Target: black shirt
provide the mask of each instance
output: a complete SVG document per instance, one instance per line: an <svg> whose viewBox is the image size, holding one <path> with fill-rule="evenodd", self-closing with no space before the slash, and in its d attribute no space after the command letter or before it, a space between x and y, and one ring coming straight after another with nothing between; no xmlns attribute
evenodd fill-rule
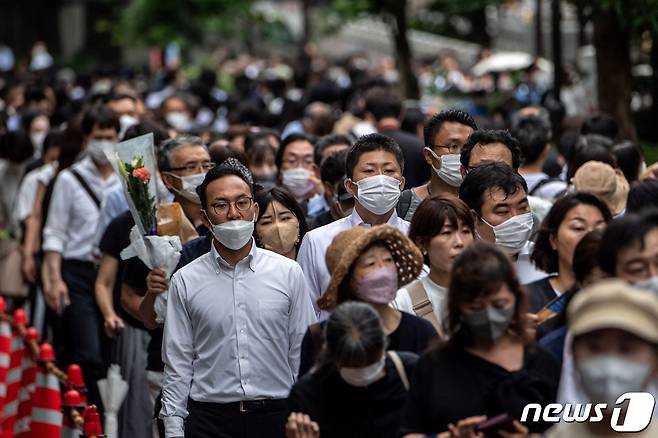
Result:
<svg viewBox="0 0 658 438"><path fill-rule="evenodd" d="M381 133L394 139L399 145L402 150L404 161L404 166L403 175L405 179L405 189L416 187L426 183L430 178L430 166L427 165L423 153L424 148L423 143L417 136L401 130L382 130Z"/></svg>
<svg viewBox="0 0 658 438"><path fill-rule="evenodd" d="M122 260L120 254L123 249L130 245L129 235L132 228L135 224L130 212L127 210L114 218L107 227L100 241L99 248L102 253L113 257L118 260L119 264L114 285L113 298L113 305L116 312L125 322L136 328L145 329L141 322L133 317L127 312L123 308L120 301L121 297L121 283L126 265L126 261Z"/></svg>
<svg viewBox="0 0 658 438"><path fill-rule="evenodd" d="M211 247L211 238L205 235L185 243L182 248L181 256L177 266L174 272L178 270L187 264L210 251ZM150 270L136 257L128 260L123 281L128 285L134 288L138 291L146 292L146 277ZM161 355L163 334L163 329L160 327L150 331L151 337L147 349L147 370L160 372L164 371L164 366Z"/></svg>
<svg viewBox="0 0 658 438"><path fill-rule="evenodd" d="M401 319L397 328L388 337L388 343L387 350L412 352L413 353L420 354L427 350L430 343L437 335L436 331L433 326L429 321L401 311ZM324 340L323 334L325 322L324 321L314 328L308 328L302 342L299 375L301 376L307 373L314 365Z"/></svg>
<svg viewBox="0 0 658 438"><path fill-rule="evenodd" d="M335 221L335 220L332 216L330 211L325 211L317 216L312 220L308 223L310 224L309 229L312 230L329 224Z"/></svg>
<svg viewBox="0 0 658 438"><path fill-rule="evenodd" d="M491 362L456 347L446 347L427 352L420 359L411 380L411 388L402 423L402 435L412 433L434 434L448 430L448 424L455 424L460 420L471 416L482 415L492 417L502 413L506 413L519 420L524 406L529 403L538 403L544 406L555 401L561 369L551 355L539 347L525 350L524 365L521 370L511 372ZM542 432L551 424L537 423L527 423L531 433Z"/></svg>
<svg viewBox="0 0 658 438"><path fill-rule="evenodd" d="M523 287L526 293L528 304L528 311L532 313L537 313L547 304L558 296L551 285L549 279L552 277L547 277L525 285Z"/></svg>
<svg viewBox="0 0 658 438"><path fill-rule="evenodd" d="M366 387L356 387L348 384L343 380L335 367L326 367L305 375L293 386L289 398L289 405L291 412L300 412L309 415L311 419L319 424L321 437L326 438L370 438L397 438L402 413L407 397L407 392L391 359L387 355L385 363L385 376ZM409 379L417 361L417 355L410 353L398 352Z"/></svg>

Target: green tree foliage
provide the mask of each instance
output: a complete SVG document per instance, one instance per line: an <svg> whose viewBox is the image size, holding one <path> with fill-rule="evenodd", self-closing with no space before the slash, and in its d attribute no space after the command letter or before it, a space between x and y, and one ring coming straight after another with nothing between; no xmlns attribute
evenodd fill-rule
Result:
<svg viewBox="0 0 658 438"><path fill-rule="evenodd" d="M251 12L252 0L184 0L132 0L127 6L119 11L119 20L114 32L116 38L124 44L142 44L147 46L164 45L170 42L176 42L183 46L203 44L205 35L209 32L229 33L238 29L241 23L248 19Z"/></svg>

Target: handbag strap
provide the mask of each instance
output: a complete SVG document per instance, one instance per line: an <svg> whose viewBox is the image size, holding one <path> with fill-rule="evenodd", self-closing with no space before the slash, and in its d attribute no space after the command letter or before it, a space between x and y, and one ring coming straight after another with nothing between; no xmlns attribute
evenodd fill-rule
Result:
<svg viewBox="0 0 658 438"><path fill-rule="evenodd" d="M90 197L98 209L102 208L101 207L101 201L88 184L86 180L74 169L70 169L73 176L74 176L81 186Z"/></svg>
<svg viewBox="0 0 658 438"><path fill-rule="evenodd" d="M411 300L414 313L419 317L428 321L432 324L439 335L441 336L442 332L441 325L436 317L432 304L428 297L427 293L420 280L416 280L409 284L406 288L409 294Z"/></svg>
<svg viewBox="0 0 658 438"><path fill-rule="evenodd" d="M387 355L389 356L393 363L398 373L404 387L408 392L410 385L407 374L400 357L395 351L387 351Z"/></svg>

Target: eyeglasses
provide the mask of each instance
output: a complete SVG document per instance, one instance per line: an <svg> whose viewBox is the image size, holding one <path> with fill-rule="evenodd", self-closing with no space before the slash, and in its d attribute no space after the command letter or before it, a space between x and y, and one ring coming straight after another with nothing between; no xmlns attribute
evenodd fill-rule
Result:
<svg viewBox="0 0 658 438"><path fill-rule="evenodd" d="M462 148L462 145L450 144L452 145L432 145L431 148L433 149L438 148L447 149L449 153L453 154L460 153Z"/></svg>
<svg viewBox="0 0 658 438"><path fill-rule="evenodd" d="M175 171L182 171L193 172L199 169L201 169L206 172L215 167L216 166L215 162L208 161L204 162L189 163L184 166L169 169Z"/></svg>
<svg viewBox="0 0 658 438"><path fill-rule="evenodd" d="M233 204L238 211L246 211L252 206L253 202L253 198L244 196L240 198L233 202L222 200L215 202L211 206L216 215L225 215L229 212L231 204L232 206Z"/></svg>

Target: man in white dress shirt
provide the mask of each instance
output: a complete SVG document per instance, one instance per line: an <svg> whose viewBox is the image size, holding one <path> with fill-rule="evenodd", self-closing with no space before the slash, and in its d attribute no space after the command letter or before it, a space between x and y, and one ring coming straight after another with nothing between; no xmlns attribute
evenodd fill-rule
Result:
<svg viewBox="0 0 658 438"><path fill-rule="evenodd" d="M99 403L96 381L103 371L101 341L102 319L96 305L94 287L99 254L96 248L101 236L100 224L101 208L105 195L120 183L105 155L105 151L114 146L118 139L119 120L111 110L105 107L96 107L89 110L83 117L81 124L85 137L85 157L57 175L49 205L47 218L43 232L43 248L45 255L42 271L44 299L55 314L54 345L59 363L64 366L75 362L82 367L91 403Z"/></svg>
<svg viewBox="0 0 658 438"><path fill-rule="evenodd" d="M407 234L410 223L399 218L396 213L395 208L405 183L403 175L404 163L402 151L397 143L391 138L381 134L370 134L361 137L349 150L346 160L346 189L356 200L354 209L351 215L307 233L302 242L297 260L304 271L309 287L309 294L317 314L322 320L329 314L320 311L316 301L324 292L328 286L331 278L326 265L325 257L326 251L336 235L355 226L371 226L388 224Z"/></svg>
<svg viewBox="0 0 658 438"><path fill-rule="evenodd" d="M297 263L273 252L256 247L252 234L259 207L254 201L251 174L236 160L230 159L209 172L197 191L200 197L204 221L214 236L211 251L187 265L174 274L170 282L163 342L163 360L165 364L161 417L164 421L166 437L208 438L239 437L284 437L287 412L286 398L297 376L302 338L307 328L315 319L303 273Z"/></svg>

